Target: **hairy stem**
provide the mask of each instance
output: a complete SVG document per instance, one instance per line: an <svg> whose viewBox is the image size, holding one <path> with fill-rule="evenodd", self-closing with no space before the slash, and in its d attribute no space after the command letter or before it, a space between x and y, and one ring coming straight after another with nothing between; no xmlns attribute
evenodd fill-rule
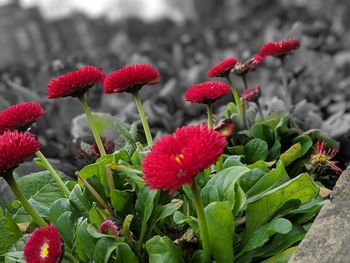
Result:
<svg viewBox="0 0 350 263"><path fill-rule="evenodd" d="M208 123L208 127L211 129L213 129L213 115L212 104L210 103L207 104L207 109Z"/></svg>

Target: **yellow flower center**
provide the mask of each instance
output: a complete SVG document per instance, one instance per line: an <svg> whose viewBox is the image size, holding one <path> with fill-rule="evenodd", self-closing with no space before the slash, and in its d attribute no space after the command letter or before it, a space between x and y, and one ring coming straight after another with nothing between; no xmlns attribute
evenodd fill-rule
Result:
<svg viewBox="0 0 350 263"><path fill-rule="evenodd" d="M183 158L184 160L184 155L182 154L178 154L180 155L176 156L175 161L176 159L176 163L177 161L180 165Z"/></svg>
<svg viewBox="0 0 350 263"><path fill-rule="evenodd" d="M48 248L49 250L49 245L46 241L42 246L41 248L41 252L40 255L42 259L43 257L43 259L47 257L49 253Z"/></svg>
<svg viewBox="0 0 350 263"><path fill-rule="evenodd" d="M328 159L327 155L323 154L315 154L317 155L313 155L312 158L315 161L319 163L324 165L328 163Z"/></svg>

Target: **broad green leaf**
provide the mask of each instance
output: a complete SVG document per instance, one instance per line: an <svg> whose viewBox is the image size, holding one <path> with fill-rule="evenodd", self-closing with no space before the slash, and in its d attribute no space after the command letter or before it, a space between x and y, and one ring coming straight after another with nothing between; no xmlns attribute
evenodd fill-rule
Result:
<svg viewBox="0 0 350 263"><path fill-rule="evenodd" d="M19 187L22 191L31 204L36 208L41 216L46 217L48 216L49 209L52 203L58 199L63 198L64 194L61 189L56 182L48 172L44 171L45 172L33 173L25 176L18 179L17 180ZM17 212L14 218L16 222L21 223L28 222L30 219L30 217L24 209L25 208L20 208Z"/></svg>
<svg viewBox="0 0 350 263"><path fill-rule="evenodd" d="M65 212L58 218L56 223L54 224L53 224L59 231L66 245L71 248L73 247L73 242L75 235L75 231L76 219L73 214L72 212L68 211L66 212Z"/></svg>
<svg viewBox="0 0 350 263"><path fill-rule="evenodd" d="M121 212L125 210L126 207L133 205L131 203L133 196L133 194L129 192L116 189L113 189L110 194L110 198L111 200L112 206L117 212Z"/></svg>
<svg viewBox="0 0 350 263"><path fill-rule="evenodd" d="M180 249L175 245L171 239L166 236L165 237L155 236L153 238L147 241L146 245L146 249L148 253L149 257L149 262L152 263L178 263L185 262Z"/></svg>
<svg viewBox="0 0 350 263"><path fill-rule="evenodd" d="M246 192L261 178L266 174L266 171L263 170L259 168L252 168L249 173L241 177L240 176L239 183L240 185L245 192Z"/></svg>
<svg viewBox="0 0 350 263"><path fill-rule="evenodd" d="M267 142L269 146L272 146L274 142L274 131L272 127L268 125L263 123L257 122L256 124L251 127L250 132L253 137L256 138L262 139L263 141Z"/></svg>
<svg viewBox="0 0 350 263"><path fill-rule="evenodd" d="M117 248L117 258L116 263L137 263L139 262L138 259L128 244L124 242L119 242Z"/></svg>
<svg viewBox="0 0 350 263"><path fill-rule="evenodd" d="M98 226L104 222L102 221L104 221L102 217L96 208L97 207L93 207L89 212L89 221L97 227Z"/></svg>
<svg viewBox="0 0 350 263"><path fill-rule="evenodd" d="M251 187L247 193L246 193L248 197L254 196L255 195L260 194L276 186L289 180L289 178L286 172L284 167L283 162L279 162L276 168L267 173L263 176L255 183L253 187Z"/></svg>
<svg viewBox="0 0 350 263"><path fill-rule="evenodd" d="M55 225L56 224L58 219L63 213L68 211L73 212L74 209L73 208L70 203L68 199L64 198L61 198L52 203L51 207L50 205L49 215L49 219L51 223L51 224Z"/></svg>
<svg viewBox="0 0 350 263"><path fill-rule="evenodd" d="M156 202L156 197L158 192L155 190L150 190L146 185L138 194L138 195L135 206L136 211L137 215L139 218L141 223L140 228L140 235L142 236L146 231L147 227L147 223L153 212L154 206Z"/></svg>
<svg viewBox="0 0 350 263"><path fill-rule="evenodd" d="M204 207L211 203L216 201L220 201L220 197L218 191L218 189L213 185L207 185L203 187L201 191L201 199Z"/></svg>
<svg viewBox="0 0 350 263"><path fill-rule="evenodd" d="M299 158L303 156L303 151L302 147L300 143L295 143L297 144L293 144L288 150L281 154L280 159L284 164L286 167Z"/></svg>
<svg viewBox="0 0 350 263"><path fill-rule="evenodd" d="M247 252L261 247L268 241L271 236L277 233L284 234L286 234L292 230L292 224L289 220L282 218L274 218L272 221L262 226L255 231L254 232L239 253L238 256L240 256Z"/></svg>
<svg viewBox="0 0 350 263"><path fill-rule="evenodd" d="M170 203L166 205L161 206L160 212L158 217L157 221L159 221L167 217L172 215L183 205L183 201L178 199L174 200Z"/></svg>
<svg viewBox="0 0 350 263"><path fill-rule="evenodd" d="M311 138L308 135L302 134L293 139L293 144L297 143L301 143L300 144L302 148L301 150L301 154L302 156L304 155L309 151L313 144L313 142Z"/></svg>
<svg viewBox="0 0 350 263"><path fill-rule="evenodd" d="M225 160L223 164L222 169L224 169L228 168L232 166L242 166L243 164L241 162L241 156L237 155L230 155L232 156L228 156ZM244 154L244 150L243 153L241 154Z"/></svg>
<svg viewBox="0 0 350 263"><path fill-rule="evenodd" d="M269 258L261 262L262 263L287 263L293 254L297 249L299 247L295 246L294 246L280 253L279 254Z"/></svg>
<svg viewBox="0 0 350 263"><path fill-rule="evenodd" d="M208 181L207 186L215 186L219 194L220 201L228 201L232 210L235 208L235 198L239 179L249 173L249 169L243 166L232 166L234 167L227 168L221 171L215 175Z"/></svg>
<svg viewBox="0 0 350 263"><path fill-rule="evenodd" d="M76 246L76 250L78 254L80 259L84 261L88 261L92 259L93 258L95 245L93 238L90 236L87 230L88 225L87 220L88 219L84 219L77 227L75 244Z"/></svg>
<svg viewBox="0 0 350 263"><path fill-rule="evenodd" d="M72 206L85 216L83 217L88 217L89 212L92 207L91 206L91 205L84 195L79 184L77 184L70 193L69 200Z"/></svg>
<svg viewBox="0 0 350 263"><path fill-rule="evenodd" d="M216 262L233 262L233 247L234 225L234 219L231 210L230 203L226 201L224 202L214 202L205 207L205 215L206 217L210 243L211 252Z"/></svg>
<svg viewBox="0 0 350 263"><path fill-rule="evenodd" d="M114 124L117 130L118 134L122 137L124 141L130 144L136 144L135 138L129 131L128 127L122 121L117 118L115 118Z"/></svg>
<svg viewBox="0 0 350 263"><path fill-rule="evenodd" d="M270 161L278 159L281 153L281 143L278 141L276 141L271 148L268 155L267 160L271 160Z"/></svg>
<svg viewBox="0 0 350 263"><path fill-rule="evenodd" d="M26 263L26 261L23 255L23 249L29 237L29 234L24 234L21 238L8 249L6 254L4 254L4 257L5 263ZM0 258L0 262L2 259L3 258Z"/></svg>
<svg viewBox="0 0 350 263"><path fill-rule="evenodd" d="M269 242L267 246L265 246L257 251L255 255L266 257L270 257L274 255L278 254L283 251L290 247L304 238L306 232L305 231L302 227L296 224L293 224L293 227L291 231L290 231L286 234L276 234L276 235L272 237L271 242Z"/></svg>
<svg viewBox="0 0 350 263"><path fill-rule="evenodd" d="M22 234L16 223L14 221L8 211L4 210L6 211L4 212L1 207L0 208L0 254L6 253L8 249L22 237Z"/></svg>
<svg viewBox="0 0 350 263"><path fill-rule="evenodd" d="M246 230L244 240L248 241L252 234L259 228L270 221L274 216L278 216L278 213L286 212L293 210L288 208L291 202L300 205L307 203L318 195L319 189L308 174L302 174L297 177L274 189L267 192L255 199L248 200L248 204L246 212L247 221L246 222Z"/></svg>
<svg viewBox="0 0 350 263"><path fill-rule="evenodd" d="M113 251L114 253L114 261L116 258L116 251L118 243L114 240L115 239L105 237L98 240L98 242L96 244L94 254L94 262L101 262L101 263L113 262L113 260L109 258L111 258Z"/></svg>
<svg viewBox="0 0 350 263"><path fill-rule="evenodd" d="M245 155L247 163L254 163L259 160L264 160L267 158L268 154L268 146L266 142L258 138L257 138L248 142L245 146Z"/></svg>
<svg viewBox="0 0 350 263"><path fill-rule="evenodd" d="M176 211L173 216L174 223L179 225L182 224L186 223L191 226L192 230L193 228L194 233L198 234L199 233L199 229L198 222L196 218L191 216L189 217L186 216L186 215L179 211Z"/></svg>

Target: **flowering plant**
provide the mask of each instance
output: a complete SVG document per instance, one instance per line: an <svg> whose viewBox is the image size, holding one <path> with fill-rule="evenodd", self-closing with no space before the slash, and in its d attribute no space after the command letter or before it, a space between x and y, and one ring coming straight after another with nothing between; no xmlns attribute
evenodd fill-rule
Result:
<svg viewBox="0 0 350 263"><path fill-rule="evenodd" d="M31 124L43 117L44 112L39 105L29 104L26 112L19 104L0 113L2 131L0 137L0 175L10 186L17 198L10 207L0 209L0 253L6 262L227 262L284 262L297 248L298 243L303 239L309 224L327 200L320 193L320 188L326 189L318 179L341 172L335 161L337 143L315 130L304 132L297 127L288 113L283 114L273 113L268 116L258 101L263 90L260 86L248 88L248 74L256 70L266 56L273 56L283 60L300 46L298 40L288 40L280 42L272 42L263 46L257 55L245 62L240 62L235 58L228 58L211 69L208 77L222 77L224 81L211 81L193 85L185 93L186 100L192 103L201 103L207 105L208 117L207 124L188 125L177 129L174 133L164 136L154 142L139 92L143 86L160 83L159 74L150 64L130 65L105 76L101 69L89 66L61 76L51 81L48 86L48 98L55 98L71 96L79 99L95 141L93 148L96 161L87 165L75 173L76 180L66 180L62 173L58 173L40 151L40 144L36 136L25 131ZM134 125L130 127L114 118L114 124L126 144L112 153L106 148L107 144L96 124L96 115L91 113L88 103L88 90L103 82L105 94L127 92L133 96L142 122L143 132L140 137ZM33 153L38 156L36 163L47 170L16 179L16 167ZM222 112L214 115L213 103L232 92L233 99ZM231 72L242 78L243 88L241 95L231 79ZM250 119L247 112L253 108L258 114Z"/></svg>

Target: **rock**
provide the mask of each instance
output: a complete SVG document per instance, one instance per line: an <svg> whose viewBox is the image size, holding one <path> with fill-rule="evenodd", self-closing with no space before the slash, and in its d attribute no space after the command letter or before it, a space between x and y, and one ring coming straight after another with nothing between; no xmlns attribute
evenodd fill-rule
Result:
<svg viewBox="0 0 350 263"><path fill-rule="evenodd" d="M323 207L305 237L300 244L298 249L294 254L289 261L289 263L346 263L350 262L350 252L349 248L350 234L350 166L341 175L331 196L331 202Z"/></svg>

